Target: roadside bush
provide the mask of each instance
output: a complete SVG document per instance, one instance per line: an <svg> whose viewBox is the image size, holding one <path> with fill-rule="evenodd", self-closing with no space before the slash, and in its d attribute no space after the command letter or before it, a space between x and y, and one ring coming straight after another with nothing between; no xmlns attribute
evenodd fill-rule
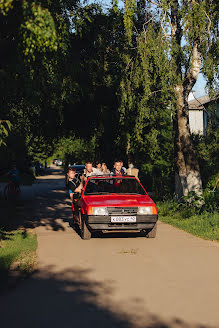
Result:
<svg viewBox="0 0 219 328"><path fill-rule="evenodd" d="M165 199L165 200L156 202L159 216L159 220L172 225L178 228L186 231L202 238L211 240L215 240L219 241L219 212L217 207L210 206L212 199L206 199L204 195L205 203L200 207L195 206L191 203L185 202L180 204L176 198Z"/></svg>
<svg viewBox="0 0 219 328"><path fill-rule="evenodd" d="M219 212L219 190L217 189L213 191L207 188L203 191L203 195L199 195L194 192L190 192L187 196L182 197L179 201L176 196L170 197L166 197L163 201L157 202L160 216L173 216L177 215L177 219L182 219L189 218L195 215L200 215L204 213L208 215Z"/></svg>
<svg viewBox="0 0 219 328"><path fill-rule="evenodd" d="M158 206L159 211L159 215L165 216L170 215L171 215L179 210L180 205L181 205L177 200L176 196L173 197L169 196L170 197L165 197L163 201L157 202L156 203Z"/></svg>

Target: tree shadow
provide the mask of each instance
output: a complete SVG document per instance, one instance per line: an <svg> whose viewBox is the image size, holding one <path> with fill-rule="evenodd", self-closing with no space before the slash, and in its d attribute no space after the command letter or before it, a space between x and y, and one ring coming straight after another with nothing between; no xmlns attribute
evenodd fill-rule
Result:
<svg viewBox="0 0 219 328"><path fill-rule="evenodd" d="M18 202L10 202L2 200L0 202L1 207L0 224L0 229L2 228L6 232L15 230L21 228L25 229L38 227L39 226L45 226L54 230L55 231L61 230L65 230L65 227L56 220L65 222L72 217L72 212L70 200L69 200L62 184L62 185L55 189L53 188L58 186L56 184L51 188L39 188L38 192L36 192L34 200L22 200Z"/></svg>
<svg viewBox="0 0 219 328"><path fill-rule="evenodd" d="M55 181L53 178L48 178L48 176L40 176L42 177L38 177L38 178L35 182L35 184L45 183L46 184L53 184L54 186L55 182L57 185L57 181L59 184L61 180L61 182L64 181L62 176L55 177Z"/></svg>
<svg viewBox="0 0 219 328"><path fill-rule="evenodd" d="M5 240L10 240L14 235L14 233L4 231L3 229L2 231L0 227L0 241Z"/></svg>
<svg viewBox="0 0 219 328"><path fill-rule="evenodd" d="M92 280L88 277L92 270L85 270L78 268L71 268L57 272L57 268L49 266L35 272L31 278L24 281L14 290L8 291L0 296L1 305L0 309L1 323L2 327L12 328L17 327L27 328L32 327L63 327L67 328L74 327L86 328L90 327L101 328L173 328L207 328L207 326L199 325L191 325L179 319L174 319L170 322L166 322L157 316L150 313L143 305L140 299L126 300L121 304L112 299L115 287L113 281L108 281L100 282ZM137 313L134 309L138 309Z"/></svg>

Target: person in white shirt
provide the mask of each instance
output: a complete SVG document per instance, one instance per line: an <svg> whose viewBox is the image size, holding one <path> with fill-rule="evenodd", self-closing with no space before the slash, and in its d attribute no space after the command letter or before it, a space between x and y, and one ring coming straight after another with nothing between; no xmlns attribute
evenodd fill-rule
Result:
<svg viewBox="0 0 219 328"><path fill-rule="evenodd" d="M92 176L93 175L97 175L102 174L98 169L94 168L92 162L88 161L87 163L86 161L84 172L81 177L82 182L85 183L88 177Z"/></svg>

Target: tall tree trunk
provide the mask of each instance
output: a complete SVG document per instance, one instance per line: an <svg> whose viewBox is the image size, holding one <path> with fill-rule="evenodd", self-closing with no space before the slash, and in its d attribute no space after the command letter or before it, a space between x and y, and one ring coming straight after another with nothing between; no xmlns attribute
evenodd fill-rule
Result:
<svg viewBox="0 0 219 328"><path fill-rule="evenodd" d="M197 80L201 66L201 56L199 51L200 41L202 41L198 38L194 41L191 56L191 65L187 74L183 79L182 68L181 45L183 32L181 24L181 13L178 0L173 0L171 7L171 35L173 55L172 59L176 69L176 73L179 83L175 86L176 104L176 112L174 122L175 148L176 164L176 180L175 189L176 193L179 197L187 195L189 192L194 191L197 193L202 193L202 183L198 161L192 142L189 122L188 99L189 94ZM190 2L195 0L187 0Z"/></svg>
<svg viewBox="0 0 219 328"><path fill-rule="evenodd" d="M188 106L188 102L186 94L187 93L183 85L180 85L175 88L177 103L176 119L174 120L175 142L176 166L177 171L176 174L176 193L179 197L183 196L188 195L189 192L194 191L197 193L202 193L202 183L199 166L194 148L192 143L190 129L189 125Z"/></svg>

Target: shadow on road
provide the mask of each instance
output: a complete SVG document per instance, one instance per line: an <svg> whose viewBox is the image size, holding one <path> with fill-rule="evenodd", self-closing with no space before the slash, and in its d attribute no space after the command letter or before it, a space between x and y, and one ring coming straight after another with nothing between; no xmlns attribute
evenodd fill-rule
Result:
<svg viewBox="0 0 219 328"><path fill-rule="evenodd" d="M135 328L139 327L143 328L190 328L194 327L199 328L208 328L200 325L189 325L177 319L169 323L163 321L142 308L140 300L133 300L130 309L130 303L126 309L126 304L117 304L113 304L110 298L114 290L112 281L107 281L103 283L89 280L88 276L91 270L70 269L60 272L56 272L54 267L48 267L34 273L30 280L24 282L13 292L6 294L0 296L1 304L0 310L1 326L9 328L20 327L24 328L65 327L88 328L92 327L99 328ZM141 308L143 312L135 314L135 309Z"/></svg>

